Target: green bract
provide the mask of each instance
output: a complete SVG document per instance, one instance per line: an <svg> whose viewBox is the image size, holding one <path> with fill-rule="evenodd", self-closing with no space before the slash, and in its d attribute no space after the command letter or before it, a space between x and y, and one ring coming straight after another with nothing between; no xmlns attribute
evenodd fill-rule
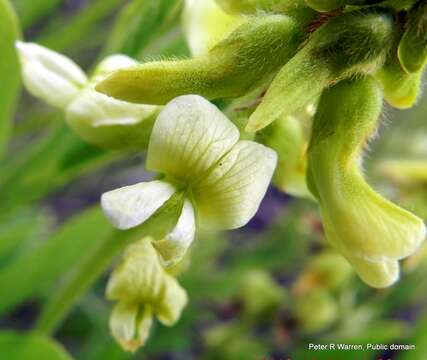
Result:
<svg viewBox="0 0 427 360"><path fill-rule="evenodd" d="M82 138L91 143L105 148L122 149L146 149L153 122L159 111L159 107L148 105L137 105L119 101L94 91L94 85L110 73L120 68L136 64L135 60L123 55L112 55L103 60L96 68L92 77L88 79L84 73L74 62L62 55L36 44L30 43L17 42L16 46L18 50L20 57L24 82L27 89L31 94L64 111L66 115L66 121Z"/></svg>
<svg viewBox="0 0 427 360"><path fill-rule="evenodd" d="M194 238L196 227L196 219L205 226L223 229L231 229L243 226L253 217L267 189L276 165L276 152L262 145L251 141L239 141L239 131L217 108L201 97L192 95L177 98L164 107L154 125L148 149L146 165L148 169L162 173L166 176L161 180L124 187L104 194L101 201L104 212L113 224L120 229L128 229L143 223L149 218L176 192L184 195L182 212L174 230L163 239L156 239L154 245L160 253L165 265L171 265L181 259Z"/></svg>
<svg viewBox="0 0 427 360"><path fill-rule="evenodd" d="M115 306L110 319L110 326L112 334L125 350L135 351L146 343L152 323L154 314L164 325L172 326L179 318L188 301L186 293L172 276L165 272L160 264L156 251L152 246L150 238L144 238L126 249L121 263L114 271L109 280L106 293L107 298L118 302Z"/></svg>
<svg viewBox="0 0 427 360"><path fill-rule="evenodd" d="M373 287L385 287L395 282L399 275L398 261L414 253L425 238L425 227L421 219L388 201L370 187L364 179L360 166L363 148L369 138L375 133L382 104L381 92L374 79L367 78L344 81L331 88L322 95L313 125L313 133L309 149L308 181L309 187L318 200L327 238L333 247L343 254L352 265L363 280Z"/></svg>

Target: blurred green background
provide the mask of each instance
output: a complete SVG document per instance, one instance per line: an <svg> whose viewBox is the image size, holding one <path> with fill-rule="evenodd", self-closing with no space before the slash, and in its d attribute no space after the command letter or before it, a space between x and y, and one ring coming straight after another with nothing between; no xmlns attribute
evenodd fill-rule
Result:
<svg viewBox="0 0 427 360"><path fill-rule="evenodd" d="M333 289L305 282L313 257L324 251L325 243L316 205L310 201L290 198L271 187L255 219L244 229L227 233L202 233L193 247L186 271L180 276L180 282L189 294L190 302L177 326L168 329L156 323L146 346L136 354L124 353L109 334L108 319L112 305L103 298L108 272L104 272L105 263L97 262L97 251L107 239L117 236L101 213L98 203L101 192L152 178L143 168L144 154L107 152L91 146L79 139L64 123L63 114L22 92L7 137L7 148L0 164L0 327L0 359L68 359L69 355L81 360L161 359L329 359L376 359L380 357L404 360L427 359L427 254L405 261L399 284L384 290L370 289L354 276L349 276L345 283ZM89 71L106 54L123 53L143 61L154 58L184 57L189 54L181 29L181 0L13 0L25 41L34 41L68 56ZM427 155L427 132L423 128L427 114L427 96L414 109L403 111L384 109L384 125L366 160L366 174L381 192L426 219L427 215L427 183L408 188L398 188L380 173L378 164L389 158L422 157ZM307 352L307 343L332 343L353 344L416 344L416 351ZM14 331L27 332L33 329L41 331L22 340ZM0 96L11 90L3 85ZM44 335L52 335L55 344Z"/></svg>

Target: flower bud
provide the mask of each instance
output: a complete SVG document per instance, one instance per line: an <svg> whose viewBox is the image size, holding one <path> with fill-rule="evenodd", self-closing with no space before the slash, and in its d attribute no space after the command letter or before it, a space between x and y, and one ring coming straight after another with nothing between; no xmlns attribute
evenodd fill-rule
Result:
<svg viewBox="0 0 427 360"><path fill-rule="evenodd" d="M280 287L271 277L267 272L260 270L253 270L244 274L240 283L238 293L243 302L245 314L252 318L264 318L272 315L276 312L280 305L284 303L287 295L284 288Z"/></svg>
<svg viewBox="0 0 427 360"><path fill-rule="evenodd" d="M213 327L207 330L205 335L206 351L206 359L214 360L219 359L228 360L260 358L261 359L267 350L260 339L249 336L248 328L244 324L228 322Z"/></svg>
<svg viewBox="0 0 427 360"><path fill-rule="evenodd" d="M314 121L308 155L308 186L319 202L321 214L324 225L326 237L334 248L347 258L361 278L372 287L387 287L398 279L398 261L414 253L425 238L425 227L421 219L390 202L374 191L364 180L360 165L363 148L369 138L376 131L382 103L381 92L375 80L368 78L342 81L322 94Z"/></svg>
<svg viewBox="0 0 427 360"><path fill-rule="evenodd" d="M183 28L192 56L200 56L206 54L214 45L225 38L243 22L243 17L232 15L226 13L218 6L214 0L186 0L183 15Z"/></svg>
<svg viewBox="0 0 427 360"><path fill-rule="evenodd" d="M410 14L406 30L400 42L398 50L398 55L400 62L405 70L409 73L416 73L422 70L426 63L427 57L427 3L421 1Z"/></svg>
<svg viewBox="0 0 427 360"><path fill-rule="evenodd" d="M421 71L414 73L408 73L404 71L397 59L391 59L377 72L376 77L382 84L385 98L387 102L395 108L404 109L412 107L416 102L421 92L421 83L422 73Z"/></svg>
<svg viewBox="0 0 427 360"><path fill-rule="evenodd" d="M306 153L308 142L301 123L298 119L293 116L286 116L279 119L258 133L258 140L265 145L275 150L278 155L278 164L273 179L273 183L282 191L294 196L298 196L311 198L312 197L307 188L306 181Z"/></svg>
<svg viewBox="0 0 427 360"><path fill-rule="evenodd" d="M158 256L151 244L151 238L144 238L126 249L122 262L114 271L108 283L106 295L108 299L118 301L111 315L110 324L111 332L115 338L126 351L136 351L139 347L143 346L148 338L154 315L165 325L172 326L178 319L187 302L187 296L176 280L163 269L159 262Z"/></svg>
<svg viewBox="0 0 427 360"><path fill-rule="evenodd" d="M33 43L26 43L18 41L16 45L22 68L23 78L25 86L30 93L35 96L41 98L49 104L60 109L65 109L87 83L87 78L83 71L73 62L65 56Z"/></svg>
<svg viewBox="0 0 427 360"><path fill-rule="evenodd" d="M324 89L339 80L356 74L373 72L382 64L389 49L393 38L393 24L392 19L388 14L375 12L365 13L359 12L355 13L347 13L330 21L318 29L309 40L306 46L281 69L273 81L259 106L249 119L246 130L254 132L263 128L280 117L293 114L316 99Z"/></svg>
<svg viewBox="0 0 427 360"><path fill-rule="evenodd" d="M95 84L113 71L136 64L135 60L123 55L113 55L106 58L97 66L92 76L88 79L81 69L72 61L60 54L38 45L30 43L17 42L16 46L21 60L23 76L26 87L31 94L64 111L68 125L82 138L88 142L102 148L128 150L145 149L155 120L160 110L158 106L132 104L117 100L94 91Z"/></svg>
<svg viewBox="0 0 427 360"><path fill-rule="evenodd" d="M320 288L324 288L330 290L334 290L339 288L346 284L351 277L353 273L351 266L341 255L334 251L324 251L310 258L307 267L303 272L297 281L293 291L302 295L311 289Z"/></svg>
<svg viewBox="0 0 427 360"><path fill-rule="evenodd" d="M303 296L295 298L295 314L300 327L305 333L310 334L319 332L331 326L338 317L338 305L329 292L322 289L316 289Z"/></svg>
<svg viewBox="0 0 427 360"><path fill-rule="evenodd" d="M219 43L205 55L191 60L167 61L158 61L147 63L127 69L119 70L97 85L96 90L119 99L138 103L157 104L163 104L180 95L187 94L198 94L210 99L225 97L237 97L243 95L261 84L285 62L293 55L301 39L302 34L297 24L289 17L278 15L272 15L256 18L252 18L238 28L225 39Z"/></svg>
<svg viewBox="0 0 427 360"><path fill-rule="evenodd" d="M154 122L161 108L156 106L133 104L117 100L94 91L94 85L113 72L121 68L136 65L136 61L124 55L113 55L106 58L98 64L88 84L75 98L66 109L66 121L75 132L83 139L102 148L115 149L146 149Z"/></svg>

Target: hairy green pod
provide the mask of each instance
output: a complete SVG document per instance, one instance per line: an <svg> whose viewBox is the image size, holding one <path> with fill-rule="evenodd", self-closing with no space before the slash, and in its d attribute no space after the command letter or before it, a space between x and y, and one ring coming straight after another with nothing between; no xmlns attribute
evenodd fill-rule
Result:
<svg viewBox="0 0 427 360"><path fill-rule="evenodd" d="M283 67L275 78L259 106L249 120L246 130L254 132L266 126L281 116L291 115L320 95L323 89L340 80L356 74L372 72L382 65L392 43L393 37L393 20L387 13L372 12L368 13L356 13L348 13L332 20L317 30L303 49Z"/></svg>
<svg viewBox="0 0 427 360"><path fill-rule="evenodd" d="M405 70L409 73L415 73L423 69L427 59L427 3L422 4L420 3L417 9L412 13L408 22L407 28L400 42L398 49L398 55L400 62Z"/></svg>
<svg viewBox="0 0 427 360"><path fill-rule="evenodd" d="M416 102L421 92L421 87L422 71L408 74L401 66L397 59L393 58L386 62L386 64L380 69L376 75L376 77L382 84L384 93L384 97L389 104L396 108L401 109L411 108Z"/></svg>
<svg viewBox="0 0 427 360"><path fill-rule="evenodd" d="M294 20L288 17L280 15L272 15L258 18L250 18L247 23L240 26L229 36L218 44L205 55L198 58L178 61L157 61L118 71L111 75L97 86L96 90L119 99L131 102L150 104L164 104L178 96L186 94L197 94L209 99L229 97L237 97L243 95L263 82L276 71L293 56L302 37L302 32Z"/></svg>

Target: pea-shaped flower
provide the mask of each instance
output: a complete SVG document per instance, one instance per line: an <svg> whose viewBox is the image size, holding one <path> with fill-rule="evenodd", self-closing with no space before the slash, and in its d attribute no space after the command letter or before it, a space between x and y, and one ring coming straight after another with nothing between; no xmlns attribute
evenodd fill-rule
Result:
<svg viewBox="0 0 427 360"><path fill-rule="evenodd" d="M167 265L181 259L194 237L197 217L198 223L219 229L233 229L245 225L255 214L271 180L277 161L276 152L262 145L251 141L239 141L239 130L216 107L202 97L193 94L176 98L166 105L155 122L149 144L146 163L147 168L164 174L163 179L125 187L103 194L101 201L103 210L114 226L120 229L128 229L142 224L156 212L175 192L184 193L183 209L175 228L167 237L154 243Z"/></svg>
<svg viewBox="0 0 427 360"><path fill-rule="evenodd" d="M411 255L419 248L425 237L426 231L423 221L411 213L387 200L369 186L364 177L360 166L363 147L368 139L376 131L382 104L382 94L378 85L372 78L365 78L343 81L328 90L322 95L313 125L312 136L308 154L308 186L318 200L326 235L332 246L347 258L361 278L371 286L381 288L393 284L399 278L399 266L398 261Z"/></svg>
<svg viewBox="0 0 427 360"><path fill-rule="evenodd" d="M183 309L186 305L188 300L185 290L180 286L176 279L166 272L160 264L156 251L152 246L149 238L145 238L131 245L126 250L121 263L115 270L109 280L106 295L109 300L117 301L110 319L110 326L112 334L125 350L134 351L143 346L148 337L154 314L163 325L172 326L179 318Z"/></svg>
<svg viewBox="0 0 427 360"><path fill-rule="evenodd" d="M114 99L94 90L95 84L111 73L121 68L136 65L136 61L124 55L113 55L106 58L95 68L92 76L88 78L81 68L68 58L60 54L39 45L32 43L17 42L16 45L20 58L24 83L26 88L32 95L41 99L50 105L64 111L66 115L66 121L82 138L91 143L106 148L146 148L153 122L159 111L160 107L149 105L137 105Z"/></svg>

